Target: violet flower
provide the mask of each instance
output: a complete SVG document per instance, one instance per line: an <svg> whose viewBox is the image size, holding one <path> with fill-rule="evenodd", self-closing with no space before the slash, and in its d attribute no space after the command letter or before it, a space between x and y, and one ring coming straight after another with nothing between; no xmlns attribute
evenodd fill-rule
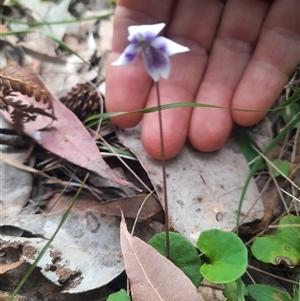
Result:
<svg viewBox="0 0 300 301"><path fill-rule="evenodd" d="M155 82L159 81L160 76L166 79L170 73L170 61L169 57L177 53L186 52L190 49L164 37L158 35L165 26L164 22L158 24L134 26L129 26L128 29L129 34L128 39L130 43L121 55L112 65L117 66L127 65L133 62L137 57L141 51L146 70Z"/></svg>

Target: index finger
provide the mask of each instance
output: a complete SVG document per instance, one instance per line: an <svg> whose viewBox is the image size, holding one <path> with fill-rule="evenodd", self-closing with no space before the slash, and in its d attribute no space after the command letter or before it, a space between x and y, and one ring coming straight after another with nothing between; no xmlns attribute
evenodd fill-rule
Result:
<svg viewBox="0 0 300 301"><path fill-rule="evenodd" d="M106 80L106 108L108 112L125 111L130 111L144 108L147 100L152 81L146 72L140 55L135 62L127 66L116 67L110 64L117 60L128 44L127 36L128 36L127 28L132 25L148 24L161 23L159 22L167 23L170 17L171 8L174 1L170 0L161 1L159 0L146 1L136 0L120 0L115 12L114 29L114 33L112 45L112 52L108 60ZM131 127L137 125L143 116L135 114L120 116L112 119L114 123L121 127Z"/></svg>

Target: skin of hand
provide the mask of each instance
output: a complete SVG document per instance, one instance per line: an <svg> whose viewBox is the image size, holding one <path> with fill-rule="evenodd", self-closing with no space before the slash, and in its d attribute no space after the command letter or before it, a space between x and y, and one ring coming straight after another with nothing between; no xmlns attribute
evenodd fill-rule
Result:
<svg viewBox="0 0 300 301"><path fill-rule="evenodd" d="M111 65L120 55L128 44L127 38L128 34L127 29L129 25L153 24L162 22L168 24L162 34L172 40L190 48L189 52L171 56L171 74L167 80L160 79L159 84L162 104L181 102L195 102L247 110L265 110L270 108L282 90L290 75L300 62L300 0L229 0L225 1L217 0L150 0L119 0L115 13L112 51L107 65L106 88L106 107L108 112L129 111L157 105L157 99L153 82L145 70L141 56L130 65L119 67ZM225 143L231 131L233 123L245 126L256 124L266 113L261 112L244 112L231 110L210 108L177 108L162 111L165 152L166 159L172 158L179 153L187 138L196 149L205 152L217 150ZM158 116L156 112L142 115L132 114L113 118L113 122L120 127L133 127L143 119L141 137L145 150L154 158L160 158L160 146Z"/></svg>

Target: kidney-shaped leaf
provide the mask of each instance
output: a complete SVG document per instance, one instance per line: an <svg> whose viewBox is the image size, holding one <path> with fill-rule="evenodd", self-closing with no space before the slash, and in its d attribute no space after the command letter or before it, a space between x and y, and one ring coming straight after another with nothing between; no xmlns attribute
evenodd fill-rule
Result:
<svg viewBox="0 0 300 301"><path fill-rule="evenodd" d="M199 271L201 264L201 260L196 249L192 243L188 239L183 236L179 234L174 232L169 232L170 248L170 260L187 275L197 288L200 284L202 277ZM160 253L164 256L166 256L166 236L165 232L154 235L151 239L147 242Z"/></svg>
<svg viewBox="0 0 300 301"><path fill-rule="evenodd" d="M232 232L227 232L216 229L210 229L212 230L203 231L200 235L197 244L198 248L210 259L211 263L209 264L203 264L200 269L201 274L208 280L214 283L226 283L234 281L243 275L246 270L248 261L247 258L247 250L240 238Z"/></svg>
<svg viewBox="0 0 300 301"><path fill-rule="evenodd" d="M254 256L259 260L266 263L271 263L276 265L284 261L290 266L294 266L300 263L300 258L300 218L293 215L289 215L282 218L279 223L279 227L275 234L256 238L256 239L252 245L251 250Z"/></svg>
<svg viewBox="0 0 300 301"><path fill-rule="evenodd" d="M123 254L127 276L130 279L132 298L135 301L145 300L158 301L205 301L197 290L188 277L170 261L149 245L136 237L134 237L127 231L127 227L123 217L122 219L121 226L121 246Z"/></svg>

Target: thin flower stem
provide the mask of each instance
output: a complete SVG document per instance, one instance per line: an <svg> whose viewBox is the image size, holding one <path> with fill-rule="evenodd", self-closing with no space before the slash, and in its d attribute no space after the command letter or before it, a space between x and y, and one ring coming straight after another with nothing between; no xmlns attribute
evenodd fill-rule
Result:
<svg viewBox="0 0 300 301"><path fill-rule="evenodd" d="M167 187L167 180L166 175L165 156L164 146L163 131L163 127L162 120L161 105L159 87L159 83L155 81L156 90L158 105L159 128L160 132L160 136L161 156L161 160L163 179L164 204L165 215L166 235L166 256L169 260L170 256L170 249L169 230L169 217L168 208Z"/></svg>

